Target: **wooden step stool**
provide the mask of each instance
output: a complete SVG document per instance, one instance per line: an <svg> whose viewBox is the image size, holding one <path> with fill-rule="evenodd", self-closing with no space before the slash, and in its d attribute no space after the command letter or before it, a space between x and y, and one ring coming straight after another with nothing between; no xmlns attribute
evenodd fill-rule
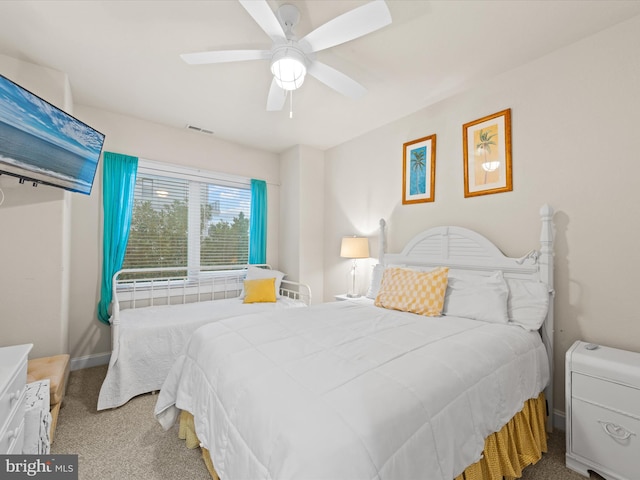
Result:
<svg viewBox="0 0 640 480"><path fill-rule="evenodd" d="M51 414L50 443L54 442L54 434L57 422L59 412L64 396L69 374L70 358L69 354L63 354L54 356L28 360L27 383L46 379L50 379L50 410Z"/></svg>

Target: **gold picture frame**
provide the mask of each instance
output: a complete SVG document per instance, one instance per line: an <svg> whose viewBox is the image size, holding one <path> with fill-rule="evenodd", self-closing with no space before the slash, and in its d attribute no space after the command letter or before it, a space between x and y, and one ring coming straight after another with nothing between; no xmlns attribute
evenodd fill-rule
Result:
<svg viewBox="0 0 640 480"><path fill-rule="evenodd" d="M403 144L403 191L402 204L412 204L429 202L433 202L435 197L435 169L436 147L436 134L424 137Z"/></svg>
<svg viewBox="0 0 640 480"><path fill-rule="evenodd" d="M511 110L507 109L462 125L463 127L464 196L469 197L497 193L512 191L511 122Z"/></svg>

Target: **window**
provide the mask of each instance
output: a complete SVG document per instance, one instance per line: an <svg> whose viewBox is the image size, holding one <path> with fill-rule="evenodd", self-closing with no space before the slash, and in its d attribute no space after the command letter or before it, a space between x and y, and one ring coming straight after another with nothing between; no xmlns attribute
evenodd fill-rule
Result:
<svg viewBox="0 0 640 480"><path fill-rule="evenodd" d="M238 265L248 263L249 235L249 219L251 204L250 180L227 177L206 172L140 160L136 181L132 222L123 268L172 267L183 267L194 268L200 265L212 266L219 265Z"/></svg>

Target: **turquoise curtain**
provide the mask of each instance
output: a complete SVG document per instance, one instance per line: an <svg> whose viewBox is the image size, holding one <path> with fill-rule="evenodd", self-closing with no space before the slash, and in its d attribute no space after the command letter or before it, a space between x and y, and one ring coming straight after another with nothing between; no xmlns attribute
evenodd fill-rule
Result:
<svg viewBox="0 0 640 480"><path fill-rule="evenodd" d="M138 158L106 151L103 156L103 214L104 218L103 241L103 262L101 286L101 296L98 306L98 319L105 324L109 324L109 308L112 298L112 278L115 273L122 268L130 229L133 209L134 190L136 181Z"/></svg>
<svg viewBox="0 0 640 480"><path fill-rule="evenodd" d="M251 201L250 224L249 253L249 264L261 264L266 263L266 248L267 226L267 186L265 181L261 180L251 179Z"/></svg>

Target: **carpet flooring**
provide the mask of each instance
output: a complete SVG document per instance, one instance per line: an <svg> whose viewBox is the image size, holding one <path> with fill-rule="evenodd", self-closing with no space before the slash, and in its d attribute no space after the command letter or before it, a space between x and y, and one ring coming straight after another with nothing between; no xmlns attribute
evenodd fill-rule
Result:
<svg viewBox="0 0 640 480"><path fill-rule="evenodd" d="M99 390L106 373L106 365L71 372L64 402L60 413L51 454L79 454L79 480L163 480L167 479L206 480L210 478L198 449L188 450L182 441L177 438L177 425L167 432L163 430L153 416L153 412L157 396L152 394L136 397L120 408L97 412L96 407ZM564 463L565 445L564 431L556 430L551 434L548 442L549 450L538 463L525 469L521 478L525 480L582 480L586 478L566 468ZM597 474L591 474L591 479L601 479Z"/></svg>

